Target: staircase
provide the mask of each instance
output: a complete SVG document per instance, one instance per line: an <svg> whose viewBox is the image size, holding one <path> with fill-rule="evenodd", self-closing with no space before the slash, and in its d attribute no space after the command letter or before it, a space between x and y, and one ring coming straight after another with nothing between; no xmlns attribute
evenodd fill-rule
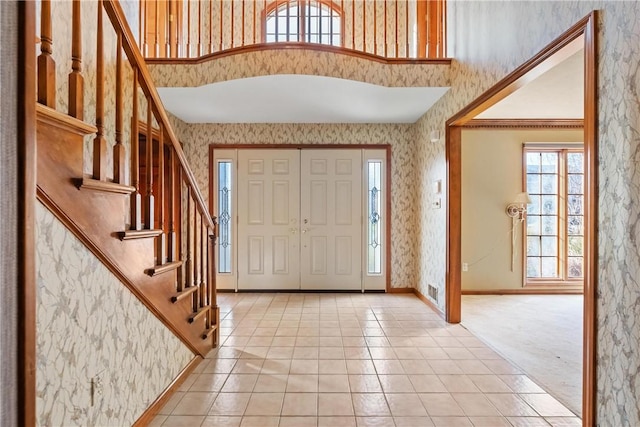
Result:
<svg viewBox="0 0 640 427"><path fill-rule="evenodd" d="M41 39L38 61L37 149L37 195L39 200L64 223L141 302L196 354L203 356L218 343L219 310L217 305L214 268L216 223L210 215L156 90L118 1L83 2L74 0L67 21L72 23L69 40L56 40L56 44L69 43L72 47L72 58L68 82L68 112L57 111L56 65L53 54L51 1L42 0L41 5ZM89 8L93 8L96 28L95 49L96 74L95 87L85 90L82 69L82 22ZM95 105L84 105L84 93L95 90ZM95 108L95 123L88 123L83 117L88 108ZM108 42L115 42L115 58L104 53L114 51ZM107 87L109 82L115 82L114 87Z"/></svg>

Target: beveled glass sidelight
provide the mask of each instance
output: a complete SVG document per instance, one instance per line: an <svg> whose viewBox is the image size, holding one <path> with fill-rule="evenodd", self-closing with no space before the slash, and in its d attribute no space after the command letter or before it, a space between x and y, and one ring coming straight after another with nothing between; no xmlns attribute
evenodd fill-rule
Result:
<svg viewBox="0 0 640 427"><path fill-rule="evenodd" d="M228 161L218 162L218 201L219 211L218 216L219 228L218 273L231 273L232 263L232 249L231 245L232 221L232 201L231 197L232 181L232 163Z"/></svg>
<svg viewBox="0 0 640 427"><path fill-rule="evenodd" d="M380 216L381 209L382 167L382 162L378 160L368 161L367 179L368 197L367 201L368 209L367 257L368 263L367 270L368 274L382 274L382 224Z"/></svg>

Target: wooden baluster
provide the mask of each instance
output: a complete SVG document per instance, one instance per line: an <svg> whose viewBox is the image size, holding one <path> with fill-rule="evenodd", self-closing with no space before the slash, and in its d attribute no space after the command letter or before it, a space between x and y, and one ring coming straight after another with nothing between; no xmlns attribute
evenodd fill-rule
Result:
<svg viewBox="0 0 640 427"><path fill-rule="evenodd" d="M241 23L242 27L241 40L241 46L244 46L245 44L245 0L241 1L242 10L242 14Z"/></svg>
<svg viewBox="0 0 640 427"><path fill-rule="evenodd" d="M395 0L395 57L398 58L399 54L399 26L398 7L398 2L401 0Z"/></svg>
<svg viewBox="0 0 640 427"><path fill-rule="evenodd" d="M146 141L146 148L145 152L146 156L145 166L146 178L146 192L147 190L145 208L145 225L147 229L154 229L154 208L153 173L153 144L152 99L147 96L147 118Z"/></svg>
<svg viewBox="0 0 640 427"><path fill-rule="evenodd" d="M38 75L38 102L52 108L56 108L56 79L55 62L52 56L52 31L51 8L51 0L42 0L41 5L41 53L38 57L37 63Z"/></svg>
<svg viewBox="0 0 640 427"><path fill-rule="evenodd" d="M154 25L154 40L153 53L153 57L159 57L160 51L160 41L159 18L159 0L155 0L154 3L155 8Z"/></svg>
<svg viewBox="0 0 640 427"><path fill-rule="evenodd" d="M213 0L209 0L209 20L208 18L209 26L209 35L208 52L209 54L213 53Z"/></svg>
<svg viewBox="0 0 640 427"><path fill-rule="evenodd" d="M224 14L224 0L219 0L220 20L220 40L219 51L223 51L223 38L224 18L223 20Z"/></svg>
<svg viewBox="0 0 640 427"><path fill-rule="evenodd" d="M257 21L257 14L256 7L257 1L253 1L252 3L253 7L252 6L253 16L253 30L252 43L256 45L256 41Z"/></svg>
<svg viewBox="0 0 640 427"><path fill-rule="evenodd" d="M191 249L191 197L190 188L191 187L187 186L186 198L187 202L186 223L186 245L185 272L186 276L185 281L185 289L193 285L193 265Z"/></svg>
<svg viewBox="0 0 640 427"><path fill-rule="evenodd" d="M140 0L139 26L142 34L141 41L142 39L142 44L141 49L143 56L147 57L149 56L148 47L148 41L147 37L148 29L147 23L148 19L147 12L147 4L148 0Z"/></svg>
<svg viewBox="0 0 640 427"><path fill-rule="evenodd" d="M97 5L97 21L96 25L97 29L96 62L96 124L97 132L93 144L93 178L102 181L106 180L107 150L107 142L104 136L104 64L103 41L103 4L102 0L98 0Z"/></svg>
<svg viewBox="0 0 640 427"><path fill-rule="evenodd" d="M416 15L417 23L417 38L418 42L417 49L417 58L423 58L427 57L427 25L428 21L427 16L427 0L417 0L417 11Z"/></svg>
<svg viewBox="0 0 640 427"><path fill-rule="evenodd" d="M122 143L123 131L123 72L122 49L122 34L118 32L117 40L116 63L116 73L115 124L115 133L114 158L113 165L114 169L113 176L116 183L125 184L125 162L126 152L124 144Z"/></svg>
<svg viewBox="0 0 640 427"><path fill-rule="evenodd" d="M384 56L388 58L388 40L387 36L388 24L388 9L387 11L388 4L388 0L384 0Z"/></svg>
<svg viewBox="0 0 640 427"><path fill-rule="evenodd" d="M158 227L162 232L157 238L156 242L157 256L156 264L161 265L166 262L166 247L167 241L166 237L165 216L165 170L164 147L164 127L161 122L159 127L158 156L158 172L157 193L156 204L157 202Z"/></svg>
<svg viewBox="0 0 640 427"><path fill-rule="evenodd" d="M200 307L203 307L207 305L207 294L206 290L205 269L205 240L203 234L204 229L205 231L203 215L201 213L200 218L200 256Z"/></svg>
<svg viewBox="0 0 640 427"><path fill-rule="evenodd" d="M198 27L197 32L198 36L197 51L197 55L195 56L200 57L202 54L202 0L198 0Z"/></svg>
<svg viewBox="0 0 640 427"><path fill-rule="evenodd" d="M190 58L191 56L191 0L187 0L187 31L186 58Z"/></svg>
<svg viewBox="0 0 640 427"><path fill-rule="evenodd" d="M130 228L133 230L142 230L141 200L139 176L140 176L139 149L138 106L138 70L136 66L133 66L133 82L132 105L131 140L131 164L130 168L131 180L131 184L135 189L131 195L130 206L130 218L131 224Z"/></svg>
<svg viewBox="0 0 640 427"><path fill-rule="evenodd" d="M84 104L83 100L84 90L84 82L82 72L82 60L81 15L81 4L80 0L73 0L72 11L72 72L68 75L69 91L69 98L68 115L83 121L83 112Z"/></svg>
<svg viewBox="0 0 640 427"><path fill-rule="evenodd" d="M171 147L169 157L169 172L170 170L169 179L169 188L168 195L169 199L168 202L169 208L168 212L169 216L168 251L168 261L173 262L177 261L177 245L175 221L176 197L175 191L176 187L176 170L175 151Z"/></svg>
<svg viewBox="0 0 640 427"><path fill-rule="evenodd" d="M217 223L214 218L214 227L209 235L208 244L208 288L209 304L212 308L212 320L211 318L209 327L215 326L219 326L219 311L217 303L215 265L215 248L218 231ZM214 335L214 345L218 345L219 335L219 328Z"/></svg>
<svg viewBox="0 0 640 427"><path fill-rule="evenodd" d="M367 51L366 46L366 28L367 24L366 19L366 9L367 1L363 1L362 3L363 29L363 46L362 51L365 52Z"/></svg>
<svg viewBox="0 0 640 427"><path fill-rule="evenodd" d="M373 17L373 28L374 48L374 55L377 55L377 37L378 33L377 24L377 0L373 0L373 6L374 10Z"/></svg>
<svg viewBox="0 0 640 427"><path fill-rule="evenodd" d="M234 46L234 35L235 19L234 14L235 10L235 0L230 0L230 9L231 7L230 14L230 24L231 28L230 39L230 46L228 47L233 48Z"/></svg>
<svg viewBox="0 0 640 427"><path fill-rule="evenodd" d="M171 58L171 31L170 27L172 18L171 11L171 7L172 1L169 0L165 2L165 6L164 25L163 24L164 30L164 35L165 39L164 48L164 53L163 58Z"/></svg>
<svg viewBox="0 0 640 427"><path fill-rule="evenodd" d="M196 286L196 290L194 294L193 303L193 309L196 313L200 307L200 301L202 290L200 287L199 268L199 263L200 259L199 255L198 228L198 206L194 197L193 204L193 252L192 256L193 262L192 264L193 268L193 285ZM194 194L195 198L195 191L193 188Z"/></svg>
<svg viewBox="0 0 640 427"><path fill-rule="evenodd" d="M178 163L175 158L175 153L173 153L174 161L173 169L175 176L175 187L178 193L174 195L175 208L174 213L177 212L179 213L173 218L175 226L176 222L178 226L173 228L180 231L174 234L175 238L175 247L179 249L180 259L185 261L179 268L177 274L177 291L180 292L184 290L188 284L187 283L186 253L182 244L184 237L184 223L182 214L183 204L183 196L182 171Z"/></svg>
<svg viewBox="0 0 640 427"><path fill-rule="evenodd" d="M409 58L410 54L409 43L409 1L411 0L406 0L405 3L405 40L406 44L405 51L405 58Z"/></svg>
<svg viewBox="0 0 640 427"><path fill-rule="evenodd" d="M168 19L169 33L169 40L170 48L168 56L172 58L176 58L178 54L178 46L177 23L178 18L177 15L177 1L171 0L169 3L169 15Z"/></svg>
<svg viewBox="0 0 640 427"><path fill-rule="evenodd" d="M356 24L355 17L355 0L351 0L351 7L352 23L351 27L352 37L352 49L356 50L354 49L356 48L355 35L356 31L355 30L355 22Z"/></svg>

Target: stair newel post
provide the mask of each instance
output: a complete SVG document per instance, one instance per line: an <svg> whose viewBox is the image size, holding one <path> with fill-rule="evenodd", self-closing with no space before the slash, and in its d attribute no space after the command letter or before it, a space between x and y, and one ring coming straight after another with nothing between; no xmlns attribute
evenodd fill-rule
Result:
<svg viewBox="0 0 640 427"><path fill-rule="evenodd" d="M96 29L97 34L96 53L96 125L97 131L96 136L93 142L93 178L102 181L106 181L107 142L104 136L104 63L103 40L103 4L102 0L98 0L97 5L97 18Z"/></svg>
<svg viewBox="0 0 640 427"><path fill-rule="evenodd" d="M83 121L84 96L84 82L82 73L82 57L81 4L81 0L73 0L72 11L72 70L68 77L69 91L69 98L68 115Z"/></svg>
<svg viewBox="0 0 640 427"><path fill-rule="evenodd" d="M211 327L216 326L213 345L216 346L219 344L219 326L220 322L219 317L219 308L217 304L216 272L215 261L215 251L216 241L218 234L218 225L217 220L214 216L213 221L213 228L209 234L208 249L208 290L209 304L212 309L212 319L210 319Z"/></svg>
<svg viewBox="0 0 640 427"><path fill-rule="evenodd" d="M113 167L114 167L113 176L114 183L125 184L125 162L126 152L124 144L122 143L123 131L123 72L122 49L122 34L118 31L117 39L116 62L116 70L115 119L115 138Z"/></svg>
<svg viewBox="0 0 640 427"><path fill-rule="evenodd" d="M165 169L164 146L164 126L161 122L159 127L160 131L158 145L158 159L157 206L156 210L157 210L159 228L162 232L157 238L156 244L157 254L157 265L163 265L166 261L166 245L167 243L165 221Z"/></svg>
<svg viewBox="0 0 640 427"><path fill-rule="evenodd" d="M52 108L56 108L56 79L55 62L52 56L52 31L51 4L51 0L42 0L41 5L41 53L38 57L37 61L38 79L38 102Z"/></svg>
<svg viewBox="0 0 640 427"><path fill-rule="evenodd" d="M146 154L145 169L146 185L145 218L145 225L146 229L154 229L154 209L155 207L153 185L153 142L152 101L151 97L147 96L147 112L146 133L145 156Z"/></svg>
<svg viewBox="0 0 640 427"><path fill-rule="evenodd" d="M132 103L131 143L131 164L130 168L131 180L131 184L135 189L131 195L130 204L130 214L131 230L142 230L141 199L139 178L140 174L139 151L139 130L138 121L139 117L138 83L138 68L133 65L133 80Z"/></svg>
<svg viewBox="0 0 640 427"><path fill-rule="evenodd" d="M168 207L169 205L168 214L169 229L168 234L168 262L173 262L177 261L177 246L175 226L175 210L176 201L175 192L176 182L175 178L176 176L175 153L172 147L169 153L169 157L168 161L169 165L169 176Z"/></svg>

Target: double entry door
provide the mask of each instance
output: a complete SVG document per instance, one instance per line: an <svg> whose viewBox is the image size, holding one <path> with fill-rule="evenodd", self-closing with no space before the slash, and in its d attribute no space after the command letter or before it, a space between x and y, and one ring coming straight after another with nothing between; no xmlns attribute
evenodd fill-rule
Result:
<svg viewBox="0 0 640 427"><path fill-rule="evenodd" d="M238 221L237 240L238 264L237 289L361 290L362 286L362 217L363 165L362 150L356 149L247 149L238 151L238 175L237 179Z"/></svg>

